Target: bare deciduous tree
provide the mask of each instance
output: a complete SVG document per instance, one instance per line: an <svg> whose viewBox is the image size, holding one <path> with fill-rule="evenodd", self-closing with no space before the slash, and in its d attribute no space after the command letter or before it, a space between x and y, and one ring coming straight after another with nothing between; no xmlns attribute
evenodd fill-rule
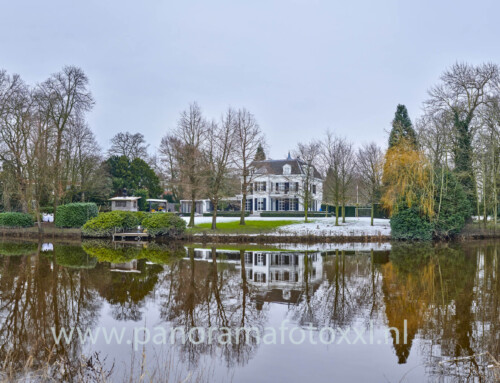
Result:
<svg viewBox="0 0 500 383"><path fill-rule="evenodd" d="M179 155L180 172L184 191L188 194L191 201L191 207L190 218L188 226L193 227L195 223L194 218L196 207L196 201L204 187L203 181L205 164L203 163L202 146L205 142L207 134L207 123L200 108L197 103L192 103L187 110L182 112L173 136L177 138L181 144Z"/></svg>
<svg viewBox="0 0 500 383"><path fill-rule="evenodd" d="M162 138L159 150L162 177L170 191L174 200L178 201L183 193L181 174L181 165L182 167L181 159L182 155L181 154L183 146L181 141L173 135L168 134Z"/></svg>
<svg viewBox="0 0 500 383"><path fill-rule="evenodd" d="M212 122L209 126L207 133L206 147L204 151L204 156L207 167L207 190L209 198L213 206L212 222L211 229L215 231L216 227L217 211L221 197L223 197L227 188L229 172L230 156L233 148L234 138L233 132L236 120L236 114L230 107L219 124Z"/></svg>
<svg viewBox="0 0 500 383"><path fill-rule="evenodd" d="M135 158L139 158L147 161L148 157L148 145L147 145L143 134L139 133L133 134L129 132L120 132L114 136L111 140L111 146L108 151L108 155L111 156L115 155L118 156L126 156L132 162Z"/></svg>
<svg viewBox="0 0 500 383"><path fill-rule="evenodd" d="M381 192L383 169L383 165L384 155L380 147L375 142L364 145L358 150L356 160L357 158L357 168L362 185L362 189L369 198L371 205L371 226L373 226L375 204L380 197Z"/></svg>
<svg viewBox="0 0 500 383"><path fill-rule="evenodd" d="M295 156L298 157L302 175L302 184L298 192L303 199L305 222L308 222L308 211L310 207L311 198L313 190L312 191L314 179L318 177L316 173L317 172L316 167L320 159L321 149L321 142L313 140L305 144L299 143L295 152Z"/></svg>
<svg viewBox="0 0 500 383"><path fill-rule="evenodd" d="M260 128L254 116L244 108L239 110L236 115L234 133L235 137L234 150L234 163L238 169L241 179L242 195L241 208L240 225L245 225L245 221L246 199L249 187L253 180L253 174L251 170L251 165L256 156L259 146L263 146L265 140Z"/></svg>
<svg viewBox="0 0 500 383"><path fill-rule="evenodd" d="M82 69L72 66L65 66L62 71L52 75L38 87L38 101L43 104L44 114L49 124L54 131L55 138L53 176L54 182L54 211L57 206L64 192L62 182L62 163L63 137L72 120L83 116L85 112L90 111L94 104L94 100L88 88L88 79Z"/></svg>
<svg viewBox="0 0 500 383"><path fill-rule="evenodd" d="M325 174L325 181L323 187L323 198L326 205L335 205L335 225L338 226L339 209L341 201L341 148L343 144L343 140L335 135L330 131L326 131L326 139L323 143L322 154L323 173Z"/></svg>

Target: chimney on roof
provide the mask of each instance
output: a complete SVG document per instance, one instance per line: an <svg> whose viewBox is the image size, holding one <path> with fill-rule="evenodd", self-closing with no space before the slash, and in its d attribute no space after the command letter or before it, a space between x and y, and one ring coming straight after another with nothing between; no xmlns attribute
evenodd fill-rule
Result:
<svg viewBox="0 0 500 383"><path fill-rule="evenodd" d="M290 153L290 152L289 150L287 160L292 160Z"/></svg>

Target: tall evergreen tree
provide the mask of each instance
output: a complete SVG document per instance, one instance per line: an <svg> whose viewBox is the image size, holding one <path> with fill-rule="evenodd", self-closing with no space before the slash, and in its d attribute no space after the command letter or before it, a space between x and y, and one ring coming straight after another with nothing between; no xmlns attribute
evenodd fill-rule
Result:
<svg viewBox="0 0 500 383"><path fill-rule="evenodd" d="M261 161L266 160L266 155L263 148L261 144L260 143L256 151L256 153L254 159L256 161Z"/></svg>
<svg viewBox="0 0 500 383"><path fill-rule="evenodd" d="M398 144L401 139L403 138L409 141L410 144L416 148L417 144L416 134L409 116L406 106L401 104L398 104L394 119L392 123L392 127L389 138L389 148L391 148Z"/></svg>

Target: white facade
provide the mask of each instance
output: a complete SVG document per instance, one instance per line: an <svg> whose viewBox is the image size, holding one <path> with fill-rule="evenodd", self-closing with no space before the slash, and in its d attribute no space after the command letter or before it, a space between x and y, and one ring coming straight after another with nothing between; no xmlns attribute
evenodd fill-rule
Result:
<svg viewBox="0 0 500 383"><path fill-rule="evenodd" d="M111 210L114 211L138 211L138 200L142 197L115 197L110 199L111 203Z"/></svg>
<svg viewBox="0 0 500 383"><path fill-rule="evenodd" d="M196 200L195 203L195 212L196 214L200 214L209 213L213 211L213 205L212 205L210 200L208 199L204 199L200 200ZM181 213L187 214L191 213L192 201L190 200L181 200L180 203L180 209Z"/></svg>
<svg viewBox="0 0 500 383"><path fill-rule="evenodd" d="M304 211L304 189L306 182L306 176L305 165L301 160L288 158L287 160L275 160L257 161L253 163L254 169L251 186L248 191L245 211ZM314 168L312 174L309 178L310 198L308 211L320 211L323 195L323 181L321 177Z"/></svg>

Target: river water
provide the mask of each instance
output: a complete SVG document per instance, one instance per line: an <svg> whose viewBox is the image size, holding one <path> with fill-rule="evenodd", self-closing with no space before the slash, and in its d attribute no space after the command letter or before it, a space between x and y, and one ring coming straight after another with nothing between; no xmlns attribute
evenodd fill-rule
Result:
<svg viewBox="0 0 500 383"><path fill-rule="evenodd" d="M211 247L199 244L129 244L89 241L79 244L66 244L43 242L0 242L0 358L4 380L16 377L32 381L49 379L72 381L251 382L430 382L497 381L500 376L500 260L500 242L476 242L431 245L427 244L259 245Z"/></svg>

